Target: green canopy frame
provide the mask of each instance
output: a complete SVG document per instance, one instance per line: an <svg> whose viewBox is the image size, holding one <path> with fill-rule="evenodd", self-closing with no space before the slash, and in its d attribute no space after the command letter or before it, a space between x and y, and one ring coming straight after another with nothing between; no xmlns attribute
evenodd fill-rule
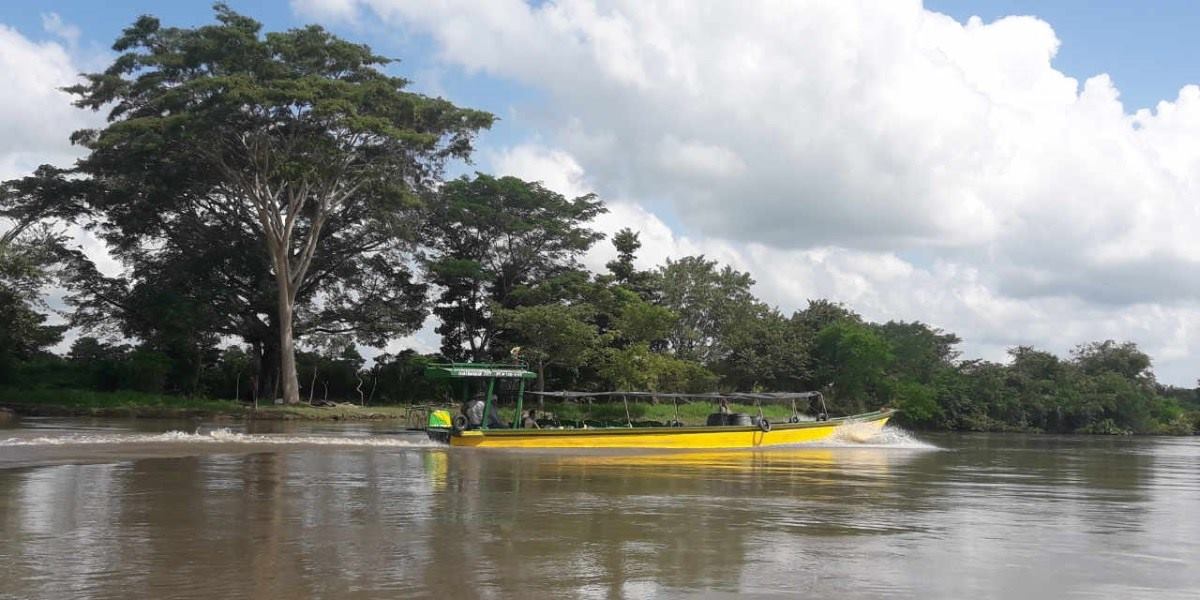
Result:
<svg viewBox="0 0 1200 600"><path fill-rule="evenodd" d="M429 380L448 380L454 383L460 383L462 400L464 404L470 399L471 382L476 380L487 382L485 404L481 429L488 429L489 417L492 414L496 379L518 379L517 409L511 428L517 428L521 422L526 379L536 379L537 375L522 364L478 363L438 363L427 366L423 374Z"/></svg>

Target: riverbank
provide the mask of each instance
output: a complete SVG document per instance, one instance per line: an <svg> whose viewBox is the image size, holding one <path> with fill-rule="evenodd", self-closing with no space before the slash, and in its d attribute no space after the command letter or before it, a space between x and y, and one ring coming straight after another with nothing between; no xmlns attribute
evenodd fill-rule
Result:
<svg viewBox="0 0 1200 600"><path fill-rule="evenodd" d="M343 403L331 407L263 405L256 406L235 401L152 394L128 391L108 392L62 389L44 389L22 390L11 388L0 388L0 407L17 415L32 416L85 416L123 418L184 418L284 420L405 420L408 416L408 408L399 406L361 406Z"/></svg>
<svg viewBox="0 0 1200 600"><path fill-rule="evenodd" d="M288 406L260 404L257 408L253 405L229 400L195 398L128 391L104 392L68 389L22 389L0 386L0 424L17 416L31 416L237 420L354 421L399 421L409 425L409 413L414 411L412 425L421 427L427 417L427 406L416 408L398 405L364 406L348 403L325 407L304 404ZM539 409L537 402L526 399L525 408L537 410L539 419L556 419L567 422L623 423L627 416L624 403L547 403ZM628 417L635 421L655 421L666 423L675 420L689 426L705 424L708 415L716 410L711 402L652 403L629 402ZM1110 422L1101 423L1102 427L1070 432L1075 434L1191 436L1200 426L1200 415L1193 413L1175 419L1152 430L1135 432L1118 428ZM791 415L790 406L764 404L761 408L765 417L774 423L785 422ZM1015 428L999 422L990 422L991 426L968 430L974 432L1047 434L1040 430ZM757 415L760 408L748 405L730 404L730 412ZM513 422L515 407L509 405L498 408L501 422ZM897 424L912 429L927 431L952 431L917 427L898 419ZM443 406L455 414L457 406Z"/></svg>
<svg viewBox="0 0 1200 600"><path fill-rule="evenodd" d="M408 420L410 406L361 406L345 403L330 407L309 406L305 404L289 406L260 404L256 409L253 405L229 400L197 398L126 391L106 392L66 389L23 389L0 387L0 408L24 416L81 416L123 418L177 418L295 420ZM679 421L687 425L703 425L715 408L710 402L674 403L629 403L629 417L636 421ZM623 421L626 417L626 406L621 403L590 404L584 403L549 403L538 411L540 418L555 418L567 421ZM774 405L762 406L764 416L775 422L784 422L791 416L789 407ZM730 404L731 412L757 414L759 409L750 405ZM499 415L504 422L512 422L514 407L499 407ZM526 402L526 409L537 409L537 402ZM423 421L425 413L422 409L418 417Z"/></svg>

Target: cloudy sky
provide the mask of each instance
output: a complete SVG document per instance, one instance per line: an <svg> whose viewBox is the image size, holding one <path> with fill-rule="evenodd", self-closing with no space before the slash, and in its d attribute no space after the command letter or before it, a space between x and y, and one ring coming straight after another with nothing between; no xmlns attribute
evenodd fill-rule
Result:
<svg viewBox="0 0 1200 600"><path fill-rule="evenodd" d="M1002 360L1007 347L1027 343L1063 354L1077 344L1110 338L1135 341L1154 357L1160 381L1193 386L1200 370L1200 157L1200 55L1187 34L1200 26L1200 12L1189 3L1158 2L1152 11L1126 2L909 1L659 2L392 0L282 0L230 3L276 30L314 21L402 60L391 69L412 79L417 90L497 113L501 122L481 139L475 165L454 167L519 175L571 195L595 190L612 210L595 225L608 233L627 225L642 232L644 267L674 256L703 253L753 273L758 295L789 313L817 297L841 301L873 320L919 320L960 334L965 356ZM0 67L7 89L0 97L0 177L18 176L42 162L66 164L75 156L66 135L98 117L72 109L56 88L111 59L110 42L140 13L158 14L167 24L194 25L210 19L207 3L50 2L0 4ZM610 257L606 243L586 260L597 269ZM436 347L428 331L405 343Z"/></svg>

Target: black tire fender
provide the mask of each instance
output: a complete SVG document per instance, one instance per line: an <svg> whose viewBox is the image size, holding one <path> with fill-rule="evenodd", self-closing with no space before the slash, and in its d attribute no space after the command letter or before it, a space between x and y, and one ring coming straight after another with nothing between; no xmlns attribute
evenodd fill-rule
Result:
<svg viewBox="0 0 1200 600"><path fill-rule="evenodd" d="M462 431L466 429L468 425L468 421L466 415L459 414L454 417L452 421L452 425L454 430L458 431Z"/></svg>
<svg viewBox="0 0 1200 600"><path fill-rule="evenodd" d="M760 419L758 424L760 429L765 433L771 431L771 424L769 420L763 418Z"/></svg>

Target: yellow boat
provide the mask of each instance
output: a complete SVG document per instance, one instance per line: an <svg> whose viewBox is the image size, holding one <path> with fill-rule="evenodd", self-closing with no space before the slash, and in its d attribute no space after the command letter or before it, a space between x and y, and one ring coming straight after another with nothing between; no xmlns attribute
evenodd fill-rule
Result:
<svg viewBox="0 0 1200 600"><path fill-rule="evenodd" d="M837 435L844 435L856 440L869 438L880 431L895 412L887 409L840 418L827 418L822 395L818 392L702 394L681 394L638 392L529 392L546 398L575 399L619 396L626 407L626 422L604 427L542 425L525 427L523 407L525 381L537 376L520 365L465 363L434 364L426 369L425 376L435 380L447 380L462 393L463 411L448 424L449 414L443 411L431 416L427 430L430 437L454 446L482 448L569 449L613 448L622 449L747 449L777 447L821 441ZM676 407L676 419L664 425L636 426L629 413L628 402L630 398L709 400L720 403L724 410L710 415L706 427L681 427ZM726 413L728 401L743 402L791 402L793 416L783 423L772 423L764 417L760 407L758 416ZM515 415L512 424L500 423L494 405L498 381L515 380ZM795 403L799 400L820 403L815 420L803 420ZM476 389L477 399L471 400L471 390Z"/></svg>
<svg viewBox="0 0 1200 600"><path fill-rule="evenodd" d="M663 427L620 427L576 429L471 429L454 431L448 439L452 446L484 448L554 448L577 449L605 448L648 449L750 449L783 446L827 440L842 431L858 440L868 438L882 429L894 411L882 410L876 412L822 421L741 426Z"/></svg>

